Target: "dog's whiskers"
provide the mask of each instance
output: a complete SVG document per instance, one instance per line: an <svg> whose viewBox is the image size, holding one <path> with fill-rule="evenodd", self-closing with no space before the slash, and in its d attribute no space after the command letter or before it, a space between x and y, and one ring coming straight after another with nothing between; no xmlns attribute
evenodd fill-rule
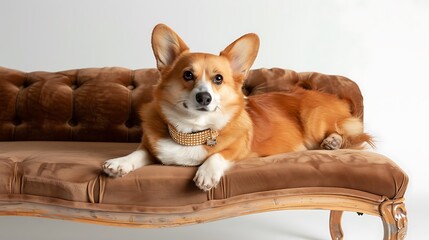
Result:
<svg viewBox="0 0 429 240"><path fill-rule="evenodd" d="M183 105L186 104L186 100L179 100L181 101L177 101L174 105L174 106L176 109L178 105L181 104Z"/></svg>
<svg viewBox="0 0 429 240"><path fill-rule="evenodd" d="M222 113L224 114L224 112L222 108L220 108L222 107L218 105L217 107L216 105L215 111L219 111L218 110Z"/></svg>

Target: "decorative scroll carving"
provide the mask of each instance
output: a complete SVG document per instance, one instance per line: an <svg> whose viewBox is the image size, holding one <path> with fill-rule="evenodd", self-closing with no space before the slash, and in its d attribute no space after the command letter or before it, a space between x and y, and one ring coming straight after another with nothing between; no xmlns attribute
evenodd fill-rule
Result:
<svg viewBox="0 0 429 240"><path fill-rule="evenodd" d="M331 210L330 215L330 219L329 224L330 222L330 232L332 240L343 240L343 236L344 236L341 225L341 220L343 212L344 211L339 211Z"/></svg>
<svg viewBox="0 0 429 240"><path fill-rule="evenodd" d="M384 240L401 240L405 239L408 224L407 213L403 199L399 199L401 200L389 201L390 200L383 202L380 206L380 211L383 223L384 229Z"/></svg>

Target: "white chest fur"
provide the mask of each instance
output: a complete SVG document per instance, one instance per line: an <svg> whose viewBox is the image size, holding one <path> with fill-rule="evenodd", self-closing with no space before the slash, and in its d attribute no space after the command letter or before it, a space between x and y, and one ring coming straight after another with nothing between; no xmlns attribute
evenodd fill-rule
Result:
<svg viewBox="0 0 429 240"><path fill-rule="evenodd" d="M207 157L207 152L204 146L185 146L178 144L171 139L160 139L157 143L157 157L163 164L168 165L196 166L202 164Z"/></svg>

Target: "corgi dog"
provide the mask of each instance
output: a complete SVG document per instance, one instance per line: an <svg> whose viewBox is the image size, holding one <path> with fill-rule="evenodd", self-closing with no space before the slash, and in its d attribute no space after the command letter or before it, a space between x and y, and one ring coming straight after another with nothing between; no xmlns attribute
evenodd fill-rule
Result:
<svg viewBox="0 0 429 240"><path fill-rule="evenodd" d="M166 165L199 166L193 180L200 189L207 191L217 186L224 173L233 166L235 162L251 157L260 157L287 152L317 149L361 148L365 142L372 145L371 137L363 131L362 120L351 115L348 103L332 95L310 90L298 89L291 93L269 93L246 97L242 94L242 85L257 55L259 47L259 37L255 34L247 34L234 41L218 55L203 53L192 53L182 39L172 29L160 23L154 29L152 35L152 47L161 76L161 80L154 90L153 101L144 106L141 111L143 135L142 141L137 150L126 156L108 160L102 166L105 173L113 177L123 176L141 167L158 161Z"/></svg>

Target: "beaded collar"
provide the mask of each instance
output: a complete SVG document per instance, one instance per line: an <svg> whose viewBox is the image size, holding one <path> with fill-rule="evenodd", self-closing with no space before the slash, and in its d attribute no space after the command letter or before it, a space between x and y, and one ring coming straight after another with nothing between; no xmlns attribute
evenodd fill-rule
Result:
<svg viewBox="0 0 429 240"><path fill-rule="evenodd" d="M196 132L188 133L183 133L176 130L172 125L168 124L168 128L170 135L175 142L182 145L189 146L205 145L210 146L215 146L216 144L216 139L219 134L220 133L216 130L208 129Z"/></svg>

